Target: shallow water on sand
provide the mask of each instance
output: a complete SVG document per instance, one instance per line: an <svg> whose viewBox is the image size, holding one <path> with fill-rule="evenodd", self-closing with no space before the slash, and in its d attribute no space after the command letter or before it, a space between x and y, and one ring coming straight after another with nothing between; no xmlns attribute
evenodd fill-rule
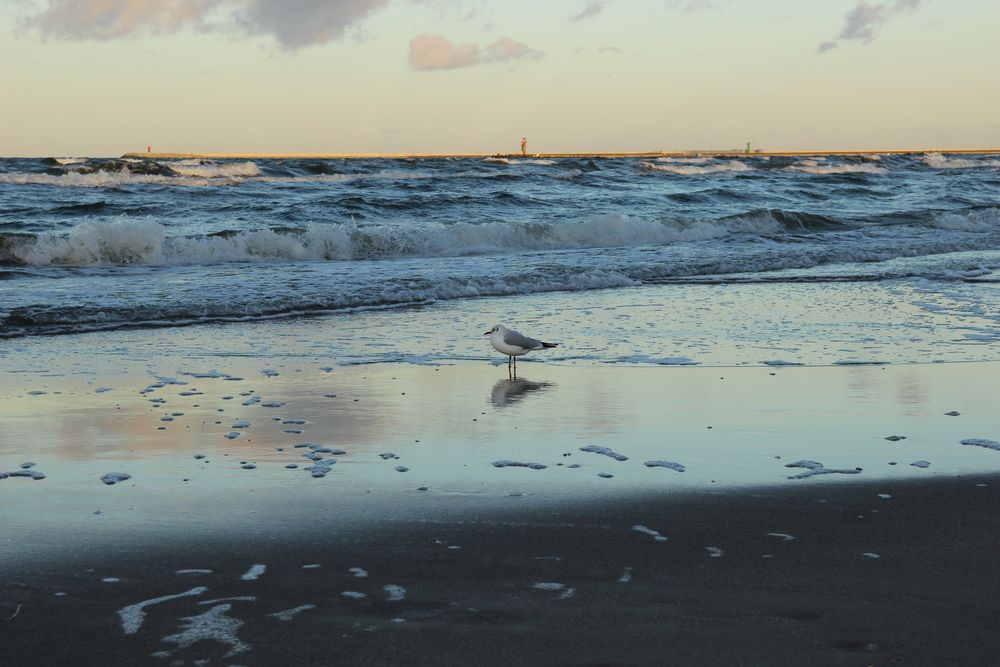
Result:
<svg viewBox="0 0 1000 667"><path fill-rule="evenodd" d="M9 558L64 550L66 538L96 548L105 543L158 536L301 530L293 517L321 515L338 527L435 513L451 497L471 498L469 507L547 504L651 492L685 492L736 487L809 484L818 479L870 481L1000 471L1000 452L962 440L997 440L995 363L893 366L705 368L618 368L525 364L518 379L509 379L505 368L466 363L436 367L405 364L334 367L284 358L265 366L225 356L196 367L189 359L160 362L165 372L151 375L135 367L98 375L7 374L0 395L0 471L15 472L28 461L45 479L0 479L0 501L9 512L1 549ZM109 472L126 472L132 478L107 486L100 478Z"/></svg>

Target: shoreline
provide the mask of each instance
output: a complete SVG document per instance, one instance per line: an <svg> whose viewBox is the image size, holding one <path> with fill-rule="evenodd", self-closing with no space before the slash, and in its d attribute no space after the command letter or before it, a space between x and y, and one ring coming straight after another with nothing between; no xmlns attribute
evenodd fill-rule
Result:
<svg viewBox="0 0 1000 667"><path fill-rule="evenodd" d="M608 152L532 152L522 157L529 159L575 158L580 159L649 158L734 157L791 157L873 155L906 155L932 153L948 154L1000 154L1000 148L970 148L962 149L940 148L924 148L920 149L854 150L821 150L779 151L753 150L748 153L743 150L636 151ZM126 152L121 159L365 159L451 159L522 158L521 153L459 152L437 153L345 152L142 152Z"/></svg>

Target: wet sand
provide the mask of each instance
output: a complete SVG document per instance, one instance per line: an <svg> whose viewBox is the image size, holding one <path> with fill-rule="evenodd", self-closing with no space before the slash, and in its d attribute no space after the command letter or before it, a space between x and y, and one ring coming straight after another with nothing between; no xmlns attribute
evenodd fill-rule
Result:
<svg viewBox="0 0 1000 667"><path fill-rule="evenodd" d="M83 557L68 555L58 563L39 562L5 574L0 609L5 664L159 664L150 656L166 650L186 664L209 657L213 664L491 665L708 664L759 665L986 664L995 656L998 564L995 556L1000 534L1000 478L993 476L882 484L825 484L712 494L650 495L593 503L583 502L524 511L514 499L503 509L451 513L454 501L422 504L426 519L373 518L367 530L331 530L327 514L303 512L295 535L275 538L226 528L216 539L160 542ZM192 645L168 641L221 604L225 620ZM142 627L127 635L118 609L200 588L207 590L146 606ZM666 537L665 542L632 527L641 525ZM256 563L267 567L257 578L246 578Z"/></svg>
<svg viewBox="0 0 1000 667"><path fill-rule="evenodd" d="M525 361L518 382L490 364L333 366L318 358L124 358L114 372L87 373L85 354L63 368L24 350L11 352L0 380L0 471L41 471L45 479L0 479L0 629L4 665L69 664L442 664L760 664L984 664L1000 649L996 634L1000 483L994 363L827 367L666 368L572 367ZM112 485L100 479L115 471L132 475ZM113 349L134 333L104 338Z"/></svg>

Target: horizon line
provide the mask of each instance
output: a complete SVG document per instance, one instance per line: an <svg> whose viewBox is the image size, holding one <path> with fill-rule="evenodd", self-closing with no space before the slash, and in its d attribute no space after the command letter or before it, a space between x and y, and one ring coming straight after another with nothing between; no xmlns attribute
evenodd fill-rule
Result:
<svg viewBox="0 0 1000 667"><path fill-rule="evenodd" d="M392 159L535 158L618 158L637 157L790 156L851 155L898 155L936 153L945 154L1000 154L1000 147L984 148L918 148L896 149L823 149L810 150L712 149L630 151L592 151L574 152L558 151L521 153L517 152L168 152L136 151L123 153L120 159L338 159Z"/></svg>

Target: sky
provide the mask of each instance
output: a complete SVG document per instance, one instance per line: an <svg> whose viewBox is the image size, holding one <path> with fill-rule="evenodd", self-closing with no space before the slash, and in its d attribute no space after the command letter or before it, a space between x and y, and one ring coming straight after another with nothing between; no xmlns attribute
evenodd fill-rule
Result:
<svg viewBox="0 0 1000 667"><path fill-rule="evenodd" d="M247 0L0 0L0 156L118 155L128 151L199 152L515 152L523 135L531 152L728 149L751 144L763 150L1000 147L1000 49L994 47L1000 4L994 0Z"/></svg>

